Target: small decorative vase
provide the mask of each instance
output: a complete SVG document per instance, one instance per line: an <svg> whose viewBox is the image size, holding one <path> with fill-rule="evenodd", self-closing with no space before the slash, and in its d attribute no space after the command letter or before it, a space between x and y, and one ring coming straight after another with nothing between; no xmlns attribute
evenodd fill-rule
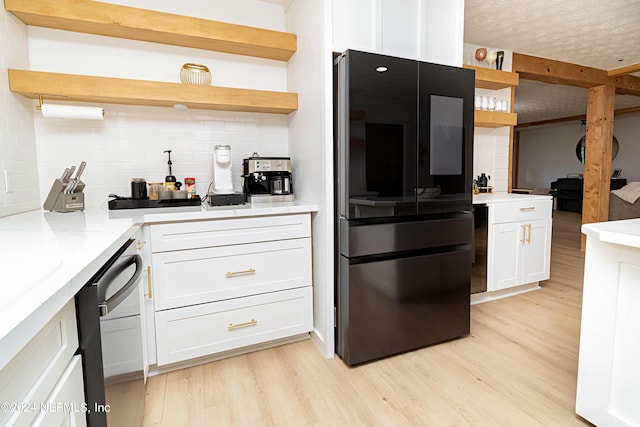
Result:
<svg viewBox="0 0 640 427"><path fill-rule="evenodd" d="M475 52L475 57L477 61L482 62L485 58L487 54L487 52L486 48L477 48Z"/></svg>
<svg viewBox="0 0 640 427"><path fill-rule="evenodd" d="M182 67L180 71L180 78L182 83L190 85L198 85L207 86L211 84L212 78L209 68L203 65L190 63L185 63Z"/></svg>
<svg viewBox="0 0 640 427"><path fill-rule="evenodd" d="M497 56L497 52L493 50L489 51L488 52L485 60L489 65L489 67L492 67L493 64L496 60Z"/></svg>
<svg viewBox="0 0 640 427"><path fill-rule="evenodd" d="M502 68L504 57L504 51L499 51L497 52L496 65L496 69L498 70L502 70Z"/></svg>

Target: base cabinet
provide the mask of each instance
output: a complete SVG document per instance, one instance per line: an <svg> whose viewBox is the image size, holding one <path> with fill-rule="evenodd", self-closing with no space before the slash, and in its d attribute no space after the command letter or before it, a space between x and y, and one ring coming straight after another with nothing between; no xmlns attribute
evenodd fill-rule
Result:
<svg viewBox="0 0 640 427"><path fill-rule="evenodd" d="M312 263L310 213L226 219L150 225L155 316L156 360L158 367L311 332L313 327L312 312Z"/></svg>
<svg viewBox="0 0 640 427"><path fill-rule="evenodd" d="M640 311L638 307L640 300L640 249L634 224L626 228L600 227L592 234L587 232L578 365L576 403L576 413L596 426L640 426L640 408L638 397L640 393L640 370L637 365L640 358ZM624 233L617 241L627 241L621 244L611 243L599 239L610 239L607 232L612 235Z"/></svg>
<svg viewBox="0 0 640 427"><path fill-rule="evenodd" d="M247 297L156 312L156 320L158 351L158 365L164 365L229 350L308 332L312 329L311 296L311 286L302 288Z"/></svg>
<svg viewBox="0 0 640 427"><path fill-rule="evenodd" d="M495 203L490 206L489 221L487 284L487 291L496 291L548 279L550 275L551 228L552 224L551 216L552 200L539 200L534 202L517 202Z"/></svg>
<svg viewBox="0 0 640 427"><path fill-rule="evenodd" d="M0 413L0 425L23 426L31 425L40 426L82 426L86 425L86 413L81 356L73 356L78 348L78 339L74 301L70 300L0 371L0 403L5 405Z"/></svg>

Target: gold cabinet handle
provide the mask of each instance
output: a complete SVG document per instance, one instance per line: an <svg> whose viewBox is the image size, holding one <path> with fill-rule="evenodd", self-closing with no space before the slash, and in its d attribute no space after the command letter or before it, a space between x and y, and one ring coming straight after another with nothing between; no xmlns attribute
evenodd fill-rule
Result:
<svg viewBox="0 0 640 427"><path fill-rule="evenodd" d="M527 224L528 233L527 238L526 240L529 245L531 242L531 224Z"/></svg>
<svg viewBox="0 0 640 427"><path fill-rule="evenodd" d="M228 326L228 330L232 330L244 327L253 326L257 325L258 321L255 319L251 319L250 321L241 323L233 324L235 323L229 323Z"/></svg>
<svg viewBox="0 0 640 427"><path fill-rule="evenodd" d="M521 212L524 212L531 211L535 210L535 207L531 206L533 207L523 207L519 208Z"/></svg>
<svg viewBox="0 0 640 427"><path fill-rule="evenodd" d="M256 270L253 268L248 268L250 269L239 271L231 272L229 271L225 273L225 277L228 278L239 275L248 274L254 274Z"/></svg>
<svg viewBox="0 0 640 427"><path fill-rule="evenodd" d="M521 237L520 241L523 245L525 242L526 225L525 224L521 224L522 232L522 239Z"/></svg>
<svg viewBox="0 0 640 427"><path fill-rule="evenodd" d="M148 293L145 293L144 296L149 297L147 298L152 299L152 293L151 274L151 268L149 265L145 270L147 274L147 287Z"/></svg>
<svg viewBox="0 0 640 427"><path fill-rule="evenodd" d="M137 250L139 251L145 246L147 242L145 241L138 240L136 244L137 246Z"/></svg>

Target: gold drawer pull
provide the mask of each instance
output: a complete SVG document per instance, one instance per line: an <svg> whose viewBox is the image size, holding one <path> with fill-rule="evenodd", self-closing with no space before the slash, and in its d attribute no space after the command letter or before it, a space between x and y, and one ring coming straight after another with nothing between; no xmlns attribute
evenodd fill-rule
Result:
<svg viewBox="0 0 640 427"><path fill-rule="evenodd" d="M253 326L257 325L258 321L255 319L251 319L250 321L236 324L232 323L228 323L228 330L232 330L244 327Z"/></svg>
<svg viewBox="0 0 640 427"><path fill-rule="evenodd" d="M524 208L519 208L521 212L524 212L531 211L535 210L535 207L522 207Z"/></svg>
<svg viewBox="0 0 640 427"><path fill-rule="evenodd" d="M524 244L525 242L526 224L521 224L522 232L522 239L520 239L520 243Z"/></svg>
<svg viewBox="0 0 640 427"><path fill-rule="evenodd" d="M233 276L247 274L254 274L256 270L253 268L248 268L250 269L240 271L232 272L229 271L225 273L225 277L228 278L232 277Z"/></svg>
<svg viewBox="0 0 640 427"><path fill-rule="evenodd" d="M147 273L147 285L148 293L144 293L144 296L148 296L149 299L152 299L152 295L151 268L149 265L145 270Z"/></svg>
<svg viewBox="0 0 640 427"><path fill-rule="evenodd" d="M530 244L531 242L531 224L527 224L528 234L528 238L527 236L526 242Z"/></svg>
<svg viewBox="0 0 640 427"><path fill-rule="evenodd" d="M138 240L136 244L137 246L137 250L139 251L145 246L147 242L146 241Z"/></svg>

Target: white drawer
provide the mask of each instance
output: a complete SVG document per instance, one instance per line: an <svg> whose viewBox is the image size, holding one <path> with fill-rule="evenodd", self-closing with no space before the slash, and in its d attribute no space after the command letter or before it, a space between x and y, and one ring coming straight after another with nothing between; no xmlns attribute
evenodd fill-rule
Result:
<svg viewBox="0 0 640 427"><path fill-rule="evenodd" d="M491 208L494 212L490 216L490 222L495 223L499 223L523 221L529 221L537 219L544 219L551 218L552 212L552 199L545 200L537 199L538 200L498 203L492 204ZM491 221L491 217L493 216L493 221Z"/></svg>
<svg viewBox="0 0 640 427"><path fill-rule="evenodd" d="M0 372L0 401L18 405L22 404L34 404L39 407L40 403L45 402L48 396L63 373L78 347L78 341L74 301L71 300L50 320ZM0 425L10 424L29 425L31 421L39 413L23 408L23 412L14 411L10 407L8 411L0 411Z"/></svg>
<svg viewBox="0 0 640 427"><path fill-rule="evenodd" d="M85 402L82 365L81 355L76 355L72 359L56 386L47 400L46 405L46 410L40 412L32 427L67 426L81 427L86 426L86 409L90 409Z"/></svg>
<svg viewBox="0 0 640 427"><path fill-rule="evenodd" d="M157 365L160 366L233 349L309 332L312 330L312 286L289 290L170 310L156 312Z"/></svg>
<svg viewBox="0 0 640 427"><path fill-rule="evenodd" d="M155 285L155 310L161 310L195 304L211 302L281 290L312 285L311 248L311 238L303 238L260 243L160 253L153 254L153 278Z"/></svg>
<svg viewBox="0 0 640 427"><path fill-rule="evenodd" d="M150 227L152 252L157 252L250 243L285 239L311 237L310 213L297 214L214 220L160 224L152 224Z"/></svg>

